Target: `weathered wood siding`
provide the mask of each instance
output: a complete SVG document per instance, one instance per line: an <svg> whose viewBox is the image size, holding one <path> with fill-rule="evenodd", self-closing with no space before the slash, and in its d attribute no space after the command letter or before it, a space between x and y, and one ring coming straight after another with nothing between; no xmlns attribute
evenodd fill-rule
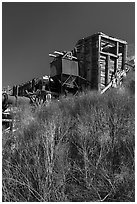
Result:
<svg viewBox="0 0 137 204"><path fill-rule="evenodd" d="M116 71L120 70L124 68L124 64L126 60L126 53L127 51L126 46L127 42L114 38L110 37L102 33L98 33L86 38L84 38L78 41L75 47L76 49L76 57L78 58L79 68L79 75L84 78L91 83L89 85L91 89L95 89L100 91L106 87L110 82L113 76L115 75Z"/></svg>

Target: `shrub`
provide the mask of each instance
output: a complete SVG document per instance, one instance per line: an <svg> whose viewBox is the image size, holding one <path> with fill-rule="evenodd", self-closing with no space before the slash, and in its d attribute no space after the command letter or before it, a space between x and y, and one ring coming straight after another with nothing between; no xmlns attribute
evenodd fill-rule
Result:
<svg viewBox="0 0 137 204"><path fill-rule="evenodd" d="M43 106L34 110L28 107L18 109L16 117L15 131L6 136L3 140L3 201L9 202L20 201L18 202L47 201L63 201L114 201L129 201L133 203L135 186L134 181L134 121L134 96L126 92L122 93L115 91L107 92L106 94L100 95L94 92L87 92L76 97L68 98L52 102L50 106Z"/></svg>

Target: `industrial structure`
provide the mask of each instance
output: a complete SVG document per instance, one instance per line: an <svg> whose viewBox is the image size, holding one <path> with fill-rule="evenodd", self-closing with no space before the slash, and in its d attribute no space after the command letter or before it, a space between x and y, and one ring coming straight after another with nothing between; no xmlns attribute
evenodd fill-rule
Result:
<svg viewBox="0 0 137 204"><path fill-rule="evenodd" d="M121 72L125 69L125 65L127 57L127 42L125 41L110 37L101 32L93 35L82 39L77 42L74 49L70 52L65 53L56 51L49 56L53 57L53 61L50 64L50 74L54 81L56 81L56 87L58 92L61 93L72 88L73 92L86 89L101 91L111 82L115 75Z"/></svg>
<svg viewBox="0 0 137 204"><path fill-rule="evenodd" d="M127 64L127 42L107 35L101 32L99 32L91 36L79 40L71 51L55 51L51 54L48 55L53 58L50 64L50 76L44 76L40 78L36 78L23 84L13 87L12 95L17 96L28 96L28 94L32 95L36 98L41 96L42 99L46 100L46 95L50 93L53 96L58 96L69 93L75 94L86 89L91 90L96 90L100 92L104 90L112 81L115 77L118 79L114 81L119 85L121 78L121 73L126 72Z"/></svg>
<svg viewBox="0 0 137 204"><path fill-rule="evenodd" d="M66 95L71 94L75 95L81 91L88 90L95 90L103 93L112 86L117 87L121 85L123 78L129 70L131 66L133 69L135 65L130 65L127 61L127 42L107 35L101 32L95 34L85 38L79 40L71 51L55 51L48 55L53 59L50 63L50 76L43 76L39 78L35 78L29 81L19 85L14 85L10 94L16 98L13 99L17 101L19 97L25 97L29 98L31 103L38 105L47 101L51 100L51 98L58 98L62 95ZM6 101L5 97L2 101Z"/></svg>

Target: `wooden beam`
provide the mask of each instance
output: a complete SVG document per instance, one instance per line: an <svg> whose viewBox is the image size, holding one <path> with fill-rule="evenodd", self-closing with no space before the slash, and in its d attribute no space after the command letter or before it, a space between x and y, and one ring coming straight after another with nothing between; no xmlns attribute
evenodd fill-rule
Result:
<svg viewBox="0 0 137 204"><path fill-rule="evenodd" d="M110 56L108 55L106 59L105 73L105 86L107 86L109 82L108 79L109 81L109 68L110 60Z"/></svg>
<svg viewBox="0 0 137 204"><path fill-rule="evenodd" d="M119 39L108 36L106 34L102 33L101 32L101 37L111 41L111 42L115 42L113 41L118 42L119 42L123 44L127 44L127 42Z"/></svg>
<svg viewBox="0 0 137 204"><path fill-rule="evenodd" d="M2 122L12 122L14 120L10 119L2 119Z"/></svg>
<svg viewBox="0 0 137 204"><path fill-rule="evenodd" d="M107 56L112 56L110 57L118 58L119 56L114 54L101 51L100 50L100 54Z"/></svg>
<svg viewBox="0 0 137 204"><path fill-rule="evenodd" d="M49 54L50 57L57 57L57 56L53 54Z"/></svg>
<svg viewBox="0 0 137 204"><path fill-rule="evenodd" d="M114 74L118 69L118 58L115 59L114 70ZM118 57L119 51L119 42L117 42L116 45L116 54Z"/></svg>
<svg viewBox="0 0 137 204"><path fill-rule="evenodd" d="M64 55L63 53L58 51L54 51L55 54Z"/></svg>
<svg viewBox="0 0 137 204"><path fill-rule="evenodd" d="M101 91L101 95L102 94L109 89L112 85L112 81Z"/></svg>
<svg viewBox="0 0 137 204"><path fill-rule="evenodd" d="M123 45L122 56L122 71L124 69L127 58L127 45Z"/></svg>

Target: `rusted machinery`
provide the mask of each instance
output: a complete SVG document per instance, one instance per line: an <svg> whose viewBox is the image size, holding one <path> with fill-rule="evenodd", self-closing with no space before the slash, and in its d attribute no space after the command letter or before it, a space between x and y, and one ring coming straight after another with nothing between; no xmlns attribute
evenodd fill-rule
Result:
<svg viewBox="0 0 137 204"><path fill-rule="evenodd" d="M14 119L13 113L15 112L17 106L18 107L20 105L26 105L32 103L30 99L27 97L21 97L19 96L17 97L6 94L8 93L3 93L2 96L2 129L7 132L7 131L12 130Z"/></svg>

